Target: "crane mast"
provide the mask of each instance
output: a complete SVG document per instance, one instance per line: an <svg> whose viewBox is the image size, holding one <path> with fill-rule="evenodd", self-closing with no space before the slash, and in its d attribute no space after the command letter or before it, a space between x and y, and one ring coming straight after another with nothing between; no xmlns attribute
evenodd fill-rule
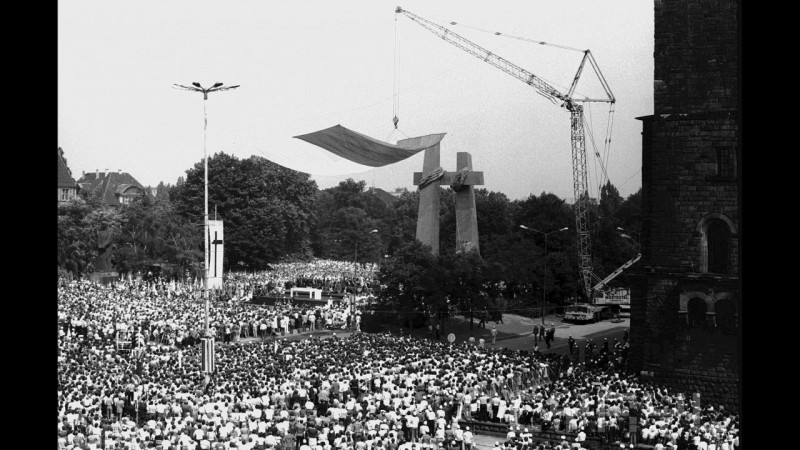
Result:
<svg viewBox="0 0 800 450"><path fill-rule="evenodd" d="M583 106L575 102L605 102L614 103L615 99L589 50L585 50L583 58L568 93L564 94L536 75L457 34L448 29L416 15L398 6L394 12L402 14L447 42L488 63L531 86L541 95L556 104L558 99L564 103L560 105L571 112L571 137L575 220L576 224L581 279L585 295L589 302L593 298L592 279L593 275L591 253L591 243L589 231L588 205L590 201L587 178ZM572 96L587 60L592 65L608 97L607 99L586 99L573 100Z"/></svg>

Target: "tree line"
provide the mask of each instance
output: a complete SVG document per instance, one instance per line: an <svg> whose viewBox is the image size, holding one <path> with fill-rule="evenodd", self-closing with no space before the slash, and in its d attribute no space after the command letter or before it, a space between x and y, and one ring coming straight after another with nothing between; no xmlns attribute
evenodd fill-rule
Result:
<svg viewBox="0 0 800 450"><path fill-rule="evenodd" d="M440 259L427 260L415 239L419 192L405 190L397 197L366 187L366 182L349 179L322 191L307 174L288 169L259 156L242 159L220 152L208 158L209 217L225 221L225 271L261 271L278 261L317 258L382 263L382 283L398 303L409 299L408 285L424 286L426 281L448 279L454 282L440 298L474 298L475 289L489 296L502 290L505 298L539 297L545 289L547 299L559 300L581 296L573 208L567 201L547 192L512 201L502 193L477 188L475 192L481 257L467 258L456 247L455 196L451 188L440 189ZM174 185L159 184L155 194L129 204L106 208L96 193L82 192L80 198L58 207L58 274L81 277L93 272L98 252L98 232L105 229L113 231L112 262L117 273L145 274L156 263L167 270L168 277L202 276L203 234L204 167L201 159ZM614 185L607 183L589 207L594 272L603 277L637 254L641 190L623 200ZM546 233L567 227L571 230L548 235L546 270L543 234L524 229L520 225ZM414 273L414 264L429 270ZM616 281L625 285L624 273ZM439 294L426 294L429 300Z"/></svg>

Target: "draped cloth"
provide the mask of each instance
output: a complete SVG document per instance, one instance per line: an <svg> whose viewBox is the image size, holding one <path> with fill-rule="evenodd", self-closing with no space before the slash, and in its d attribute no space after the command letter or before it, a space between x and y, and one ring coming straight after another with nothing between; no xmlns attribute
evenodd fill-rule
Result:
<svg viewBox="0 0 800 450"><path fill-rule="evenodd" d="M346 128L340 125L314 132L294 137L305 141L325 149L336 155L356 163L372 167L381 167L401 161L438 144L444 137L445 133L427 135L413 139L415 145L408 144L404 145L393 145L370 137Z"/></svg>

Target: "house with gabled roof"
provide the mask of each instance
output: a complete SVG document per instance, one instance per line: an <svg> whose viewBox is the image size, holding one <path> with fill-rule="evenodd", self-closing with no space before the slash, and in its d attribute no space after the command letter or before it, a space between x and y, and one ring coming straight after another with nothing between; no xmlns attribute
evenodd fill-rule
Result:
<svg viewBox="0 0 800 450"><path fill-rule="evenodd" d="M72 176L71 171L67 165L63 150L60 146L58 149L58 166L57 170L58 174L58 203L61 204L69 201L73 199L78 195L79 185Z"/></svg>
<svg viewBox="0 0 800 450"><path fill-rule="evenodd" d="M92 172L84 173L77 183L80 187L81 191L88 195L99 194L102 205L113 207L130 204L134 200L142 198L148 194L147 190L130 174L119 170L115 172L106 169L104 172L99 170Z"/></svg>

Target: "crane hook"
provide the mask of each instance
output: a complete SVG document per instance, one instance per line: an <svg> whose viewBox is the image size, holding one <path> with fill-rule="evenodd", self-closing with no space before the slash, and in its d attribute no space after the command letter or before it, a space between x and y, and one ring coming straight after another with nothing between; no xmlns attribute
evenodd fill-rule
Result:
<svg viewBox="0 0 800 450"><path fill-rule="evenodd" d="M399 118L396 116L394 116L393 119L393 121L395 129L399 128L397 126L399 122Z"/></svg>

